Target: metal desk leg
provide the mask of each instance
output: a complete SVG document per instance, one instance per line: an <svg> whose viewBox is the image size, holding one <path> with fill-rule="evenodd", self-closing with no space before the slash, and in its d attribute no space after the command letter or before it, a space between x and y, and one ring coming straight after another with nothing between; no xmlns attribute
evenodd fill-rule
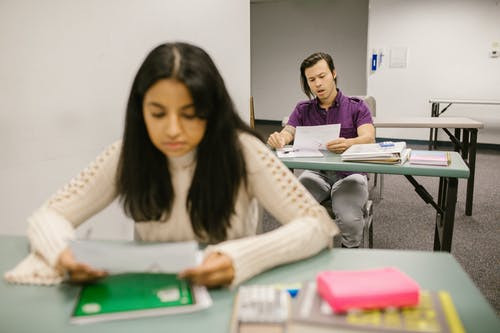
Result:
<svg viewBox="0 0 500 333"><path fill-rule="evenodd" d="M459 152L460 154L461 148L460 142L461 140L461 129L459 128L455 128L454 133L455 138L457 139L456 143L454 143L454 151Z"/></svg>
<svg viewBox="0 0 500 333"><path fill-rule="evenodd" d="M462 148L461 155L465 162L466 161L468 160L469 150L469 144L470 130L468 129L463 129L462 146Z"/></svg>
<svg viewBox="0 0 500 333"><path fill-rule="evenodd" d="M434 241L434 251L444 251L451 252L451 248L453 233L455 211L457 198L458 180L457 178L446 178L440 180L440 188L439 192L443 195L440 201L445 205L442 207L444 211L443 215L437 214Z"/></svg>
<svg viewBox="0 0 500 333"><path fill-rule="evenodd" d="M440 176L439 181L438 196L437 201L437 205L441 208L442 214L438 209L436 212L435 234L434 237L434 248L433 246L434 251L438 251L441 247L440 243L440 239L442 239L442 232L440 235L440 228L437 227L442 225L442 223L444 212L443 212L445 205L444 201L445 197L444 193L445 193L447 183L446 182L446 178Z"/></svg>
<svg viewBox="0 0 500 333"><path fill-rule="evenodd" d="M436 147L437 135L437 128L430 128L429 145L429 150L431 150ZM432 103L431 108L431 117L438 117L439 115L439 103Z"/></svg>
<svg viewBox="0 0 500 333"><path fill-rule="evenodd" d="M470 129L470 134L469 153L468 164L470 171L469 178L467 182L466 205L466 215L471 217L472 213L473 202L474 182L475 175L476 153L477 139L477 135L478 129Z"/></svg>
<svg viewBox="0 0 500 333"><path fill-rule="evenodd" d="M444 206L444 201L445 197L444 194L446 189L445 187L446 183L445 180L447 180L443 177L440 177L439 181L438 198L437 203L439 207L443 208Z"/></svg>

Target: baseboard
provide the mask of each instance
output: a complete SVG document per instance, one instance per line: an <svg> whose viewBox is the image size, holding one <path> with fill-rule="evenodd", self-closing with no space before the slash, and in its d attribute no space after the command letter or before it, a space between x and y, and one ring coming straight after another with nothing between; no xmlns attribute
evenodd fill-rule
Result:
<svg viewBox="0 0 500 333"><path fill-rule="evenodd" d="M255 121L254 121L256 125L274 125L282 127L281 126L281 121L275 120L271 120L255 119Z"/></svg>

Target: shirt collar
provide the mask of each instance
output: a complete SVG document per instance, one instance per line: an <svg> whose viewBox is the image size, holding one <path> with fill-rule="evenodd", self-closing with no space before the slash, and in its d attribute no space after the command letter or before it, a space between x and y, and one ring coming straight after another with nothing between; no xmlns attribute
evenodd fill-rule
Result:
<svg viewBox="0 0 500 333"><path fill-rule="evenodd" d="M343 96L341 91L339 89L335 89L337 90L337 94L332 104L328 109L333 108L337 108L339 107L342 96ZM318 96L314 100L319 110L322 109Z"/></svg>
<svg viewBox="0 0 500 333"><path fill-rule="evenodd" d="M196 149L194 149L181 156L175 157L168 157L167 159L169 163L169 167L170 166L175 169L184 169L194 165L196 156Z"/></svg>

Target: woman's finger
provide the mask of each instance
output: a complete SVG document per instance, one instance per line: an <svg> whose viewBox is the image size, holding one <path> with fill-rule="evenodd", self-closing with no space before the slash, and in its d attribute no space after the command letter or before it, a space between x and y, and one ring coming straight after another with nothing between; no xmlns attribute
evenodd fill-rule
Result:
<svg viewBox="0 0 500 333"><path fill-rule="evenodd" d="M74 272L70 272L70 277L71 281L76 282L87 282L96 280L106 276L106 274L96 273L90 273L83 271L78 271Z"/></svg>
<svg viewBox="0 0 500 333"><path fill-rule="evenodd" d="M183 278L193 278L212 273L219 270L230 268L232 268L232 263L222 260L207 258L203 263L196 267L187 269L178 275Z"/></svg>
<svg viewBox="0 0 500 333"><path fill-rule="evenodd" d="M63 251L59 257L58 262L58 266L61 271L68 273L71 280L76 282L80 282L84 281L93 280L106 276L108 274L104 271L95 269L83 263L76 261L72 252L69 248L63 250Z"/></svg>
<svg viewBox="0 0 500 333"><path fill-rule="evenodd" d="M229 269L224 269L205 274L195 277L195 283L197 284L204 285L208 287L213 287L230 284L234 277L232 271Z"/></svg>
<svg viewBox="0 0 500 333"><path fill-rule="evenodd" d="M218 286L230 283L234 277L234 273L232 267L219 267L221 268L206 270L202 269L198 269L191 272L189 276L191 281L196 284L204 285L209 287Z"/></svg>
<svg viewBox="0 0 500 333"><path fill-rule="evenodd" d="M234 277L234 270L231 259L227 255L216 253L211 253L203 262L203 263L196 267L188 269L180 273L178 277L188 279L195 283L209 286L213 286L230 283Z"/></svg>
<svg viewBox="0 0 500 333"><path fill-rule="evenodd" d="M94 269L89 266L85 264L80 263L76 263L68 270L71 280L77 281L81 281L92 280L100 278L106 276L107 274L105 271L99 270Z"/></svg>

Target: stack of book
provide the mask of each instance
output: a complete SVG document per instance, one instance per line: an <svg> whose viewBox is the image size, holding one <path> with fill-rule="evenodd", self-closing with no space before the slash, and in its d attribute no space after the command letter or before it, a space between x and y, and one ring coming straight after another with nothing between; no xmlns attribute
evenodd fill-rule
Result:
<svg viewBox="0 0 500 333"><path fill-rule="evenodd" d="M359 332L428 333L436 333L440 332L453 333L464 333L465 331L457 313L449 293L445 291L435 291L421 290L418 305L410 307L395 308L391 307L367 310L351 310L341 313L334 312L327 302L323 300L317 292L315 282L306 283L299 293L298 299L294 302L287 328L287 333L338 333Z"/></svg>
<svg viewBox="0 0 500 333"><path fill-rule="evenodd" d="M345 152L341 154L341 161L389 164L402 164L407 160L411 150L406 147L406 142L381 142L383 143L365 144L355 144L348 148Z"/></svg>
<svg viewBox="0 0 500 333"><path fill-rule="evenodd" d="M443 151L412 151L409 160L410 164L423 165L448 166L450 162L450 156L449 152Z"/></svg>
<svg viewBox="0 0 500 333"><path fill-rule="evenodd" d="M355 271L326 271L318 274L316 281L303 282L297 298L291 299L287 293L269 286L260 286L256 285L240 287L235 299L231 324L231 333L344 333L353 332L434 333L465 333L464 329L449 293L445 291L421 290L416 282L409 276L394 268L389 267Z"/></svg>

